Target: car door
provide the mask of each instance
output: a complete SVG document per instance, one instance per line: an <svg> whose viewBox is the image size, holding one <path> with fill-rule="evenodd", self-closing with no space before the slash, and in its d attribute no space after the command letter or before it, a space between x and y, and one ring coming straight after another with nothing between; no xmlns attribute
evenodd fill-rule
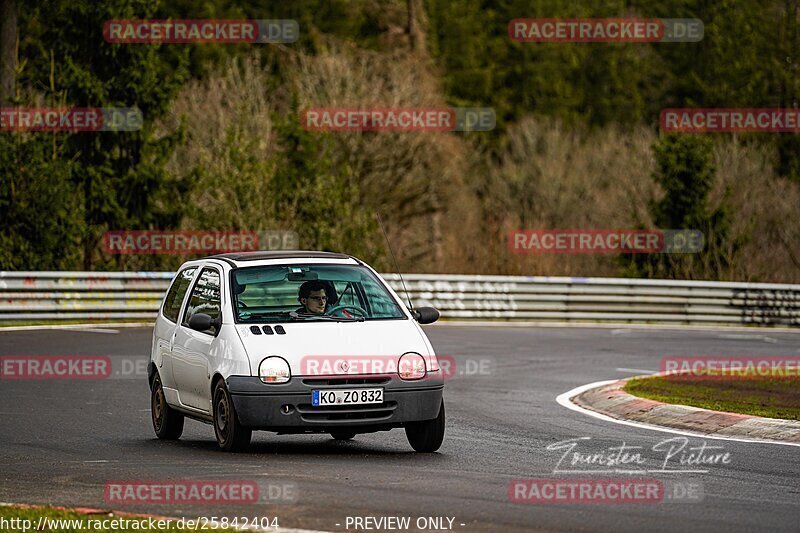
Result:
<svg viewBox="0 0 800 533"><path fill-rule="evenodd" d="M172 351L173 363L173 372L181 401L184 405L210 412L210 361L212 353L216 348L217 338L221 324L221 289L222 271L215 265L204 265L197 276L184 308L180 325L177 327ZM195 331L188 326L191 316L196 313L204 313L209 315L218 323L206 331Z"/></svg>
<svg viewBox="0 0 800 533"><path fill-rule="evenodd" d="M171 353L175 334L178 325L180 312L197 268L192 266L180 270L175 277L165 297L154 327L152 354L153 362L155 363L165 389L174 389L175 385L173 373Z"/></svg>

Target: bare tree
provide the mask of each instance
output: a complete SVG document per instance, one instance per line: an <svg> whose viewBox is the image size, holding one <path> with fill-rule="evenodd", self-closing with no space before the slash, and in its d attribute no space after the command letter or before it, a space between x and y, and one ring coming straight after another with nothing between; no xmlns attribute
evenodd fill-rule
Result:
<svg viewBox="0 0 800 533"><path fill-rule="evenodd" d="M423 10L419 0L407 0L408 25L407 30L409 36L411 49L417 51L424 50L425 46L425 34L422 25L423 15Z"/></svg>
<svg viewBox="0 0 800 533"><path fill-rule="evenodd" d="M15 95L15 78L17 63L16 51L17 49L17 23L16 0L0 0L0 104L10 103Z"/></svg>

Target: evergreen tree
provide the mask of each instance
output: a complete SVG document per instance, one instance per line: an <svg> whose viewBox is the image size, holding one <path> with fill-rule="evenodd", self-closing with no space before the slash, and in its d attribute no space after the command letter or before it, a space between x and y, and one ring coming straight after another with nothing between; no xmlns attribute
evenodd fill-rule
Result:
<svg viewBox="0 0 800 533"><path fill-rule="evenodd" d="M723 208L714 209L709 206L709 197L714 181L713 143L708 137L679 134L669 134L661 137L653 146L657 167L654 178L664 192L663 197L652 204L650 209L657 228L661 230L700 230L704 237L704 249L698 253L671 253L632 255L628 261L632 273L649 277L660 277L690 279L719 279L725 275L730 263L729 222L727 214Z"/></svg>

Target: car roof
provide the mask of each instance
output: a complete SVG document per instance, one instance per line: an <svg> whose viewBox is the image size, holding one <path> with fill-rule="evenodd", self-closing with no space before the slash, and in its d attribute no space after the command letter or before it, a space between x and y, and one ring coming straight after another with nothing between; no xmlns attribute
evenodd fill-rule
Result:
<svg viewBox="0 0 800 533"><path fill-rule="evenodd" d="M263 264L280 264L284 262L296 259L308 260L315 263L330 261L352 264L358 264L361 262L353 257L346 254L324 251L290 250L278 250L274 251L256 251L228 253L213 255L204 259L214 259L221 260L235 266L259 266Z"/></svg>
<svg viewBox="0 0 800 533"><path fill-rule="evenodd" d="M344 254L334 252L320 251L282 250L276 251L259 251L237 252L213 255L208 257L208 259L214 258L227 259L235 261L253 261L274 259L295 258L318 258L341 259L350 259L351 256Z"/></svg>

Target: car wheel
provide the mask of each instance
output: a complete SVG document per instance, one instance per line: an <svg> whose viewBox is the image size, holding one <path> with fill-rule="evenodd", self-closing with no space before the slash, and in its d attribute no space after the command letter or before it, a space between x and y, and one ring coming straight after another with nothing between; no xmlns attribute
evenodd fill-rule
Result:
<svg viewBox="0 0 800 533"><path fill-rule="evenodd" d="M233 402L223 380L220 380L215 387L213 401L213 423L217 442L222 450L236 452L246 450L249 445L252 433L252 430L241 425L236 414Z"/></svg>
<svg viewBox="0 0 800 533"><path fill-rule="evenodd" d="M354 438L356 434L355 432L345 431L335 431L331 433L332 438L336 440L350 440Z"/></svg>
<svg viewBox="0 0 800 533"><path fill-rule="evenodd" d="M179 439L182 433L184 425L184 416L168 405L166 401L160 376L156 373L151 386L151 415L154 431L159 439L171 440L175 440Z"/></svg>
<svg viewBox="0 0 800 533"><path fill-rule="evenodd" d="M445 430L445 410L444 401L442 400L438 416L432 420L410 423L405 428L407 438L413 449L417 452L434 452L439 449L443 441Z"/></svg>

